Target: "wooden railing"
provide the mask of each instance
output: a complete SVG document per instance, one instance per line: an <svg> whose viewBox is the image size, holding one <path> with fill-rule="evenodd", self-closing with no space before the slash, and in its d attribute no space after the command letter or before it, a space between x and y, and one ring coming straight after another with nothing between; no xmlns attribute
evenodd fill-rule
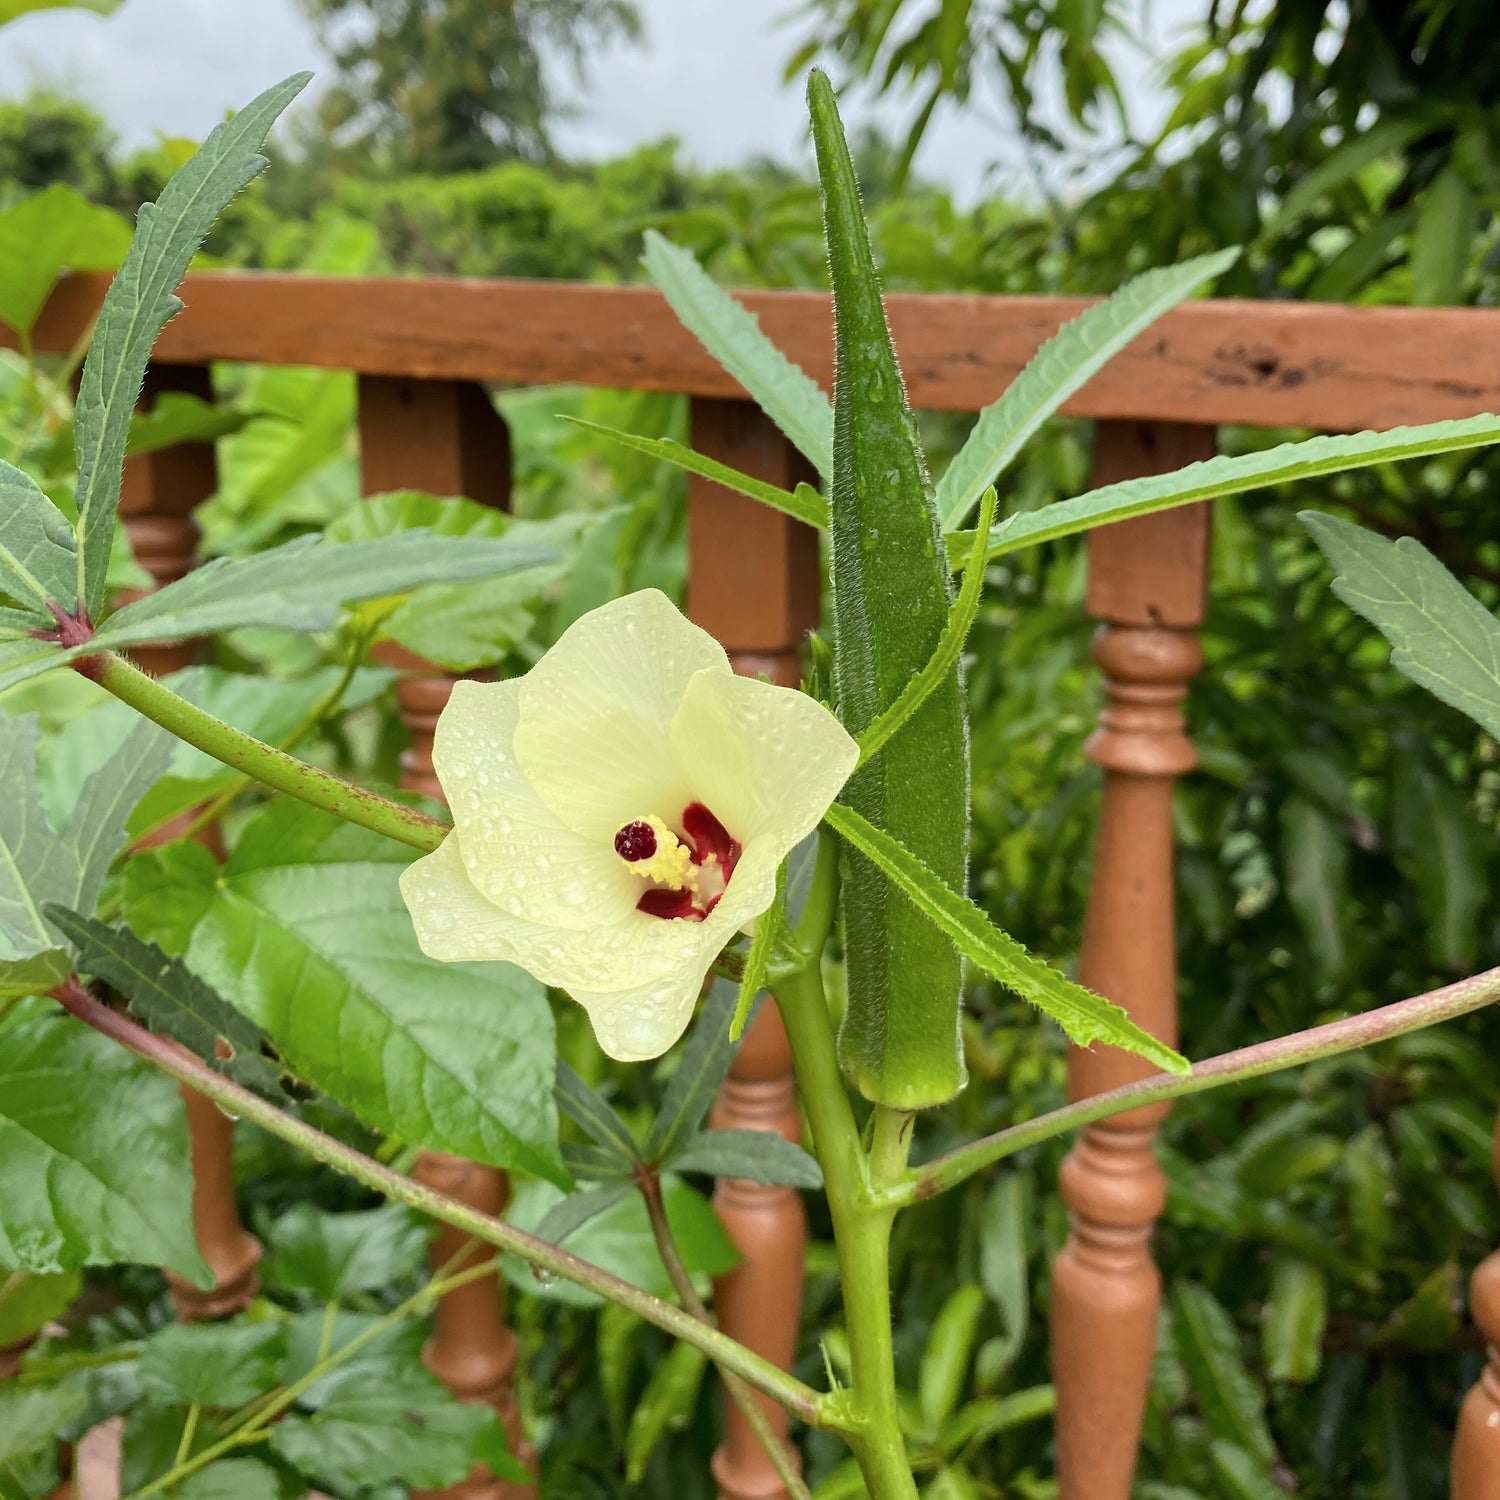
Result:
<svg viewBox="0 0 1500 1500"><path fill-rule="evenodd" d="M156 349L155 386L197 382L213 360L329 366L358 372L364 490L411 486L506 505L510 454L504 427L477 382L576 383L688 394L695 447L784 486L805 475L804 463L649 290L460 280L363 280L239 273L197 273L187 280L185 312L168 326ZM1161 471L1214 452L1218 424L1345 430L1456 418L1500 408L1500 312L1349 308L1316 304L1201 302L1171 312L1067 403L1066 412L1096 419L1096 482ZM1100 623L1093 654L1104 674L1107 706L1086 752L1106 773L1099 839L1083 941L1082 977L1163 1038L1176 1039L1171 805L1175 780L1195 765L1180 706L1199 664L1210 516L1205 505L1103 528L1090 539L1088 610ZM1153 1108L1085 1130L1061 1172L1073 1233L1054 1266L1052 1330L1062 1500L1126 1500L1132 1480L1161 1290L1150 1242L1166 1193L1152 1146L1163 1111ZM696 478L690 485L688 611L726 644L738 669L796 681L798 644L819 610L816 538L786 518ZM1079 299L892 296L888 308L915 407L972 411L997 397L1049 334L1086 304ZM797 1334L805 1218L796 1193L724 1181L714 1199L744 1258L717 1288L716 1311L727 1330L778 1361L791 1360ZM462 1397L494 1403L516 1431L508 1380L515 1358L497 1283L476 1282L439 1312L427 1362ZM125 505L139 557L158 580L173 576L191 554L191 506L213 487L209 451L138 460ZM194 1110L198 1221L222 1294L181 1308L190 1317L223 1312L251 1294L255 1246L236 1221L226 1126ZM1500 1252L1474 1275L1472 1310L1489 1348L1489 1366L1463 1407L1454 1456L1454 1500L1500 1500ZM765 1010L742 1048L720 1102L716 1123L800 1134L787 1043L773 1011ZM812 293L756 293L745 299L787 354L826 383L832 361L828 299ZM407 785L432 793L430 738L450 680L407 656L398 698L415 742L403 765ZM725 1500L780 1495L779 1481L733 1411L713 1468ZM88 327L105 280L81 275L60 286L36 331L38 348L68 349ZM494 1210L506 1201L503 1173L431 1155L418 1171L468 1200ZM1084 1096L1145 1072L1137 1058L1099 1048L1071 1054L1070 1090ZM466 1498L501 1495L507 1488L480 1474L462 1488Z"/></svg>

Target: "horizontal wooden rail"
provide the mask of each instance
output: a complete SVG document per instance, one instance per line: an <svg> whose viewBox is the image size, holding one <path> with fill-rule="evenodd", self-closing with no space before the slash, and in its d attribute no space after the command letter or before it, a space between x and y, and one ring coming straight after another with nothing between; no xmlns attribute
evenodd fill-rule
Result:
<svg viewBox="0 0 1500 1500"><path fill-rule="evenodd" d="M565 382L732 398L744 394L679 324L659 294L650 289L547 282L337 277L255 272L196 272L183 285L186 311L166 327L154 355L161 364L197 364L222 360L348 368L367 375L538 384ZM1166 315L1079 393L1064 410L1093 418L1349 430L1458 418L1500 408L1500 310L1362 307L1310 303L1214 301L1188 304ZM999 396L1044 340L1090 304L1082 298L897 294L887 304L914 405L920 409L974 411ZM823 293L783 291L744 294L774 342L815 377L828 381L832 357L831 311ZM35 330L38 348L67 349L84 333L109 280L102 274L82 274L63 280Z"/></svg>

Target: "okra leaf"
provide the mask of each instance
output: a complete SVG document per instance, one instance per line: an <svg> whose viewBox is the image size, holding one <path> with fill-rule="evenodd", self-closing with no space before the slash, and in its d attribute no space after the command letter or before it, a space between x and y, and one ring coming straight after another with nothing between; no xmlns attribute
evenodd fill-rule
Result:
<svg viewBox="0 0 1500 1500"><path fill-rule="evenodd" d="M814 381L782 354L760 329L758 318L712 281L689 252L671 244L656 231L645 231L643 261L649 274L678 317L729 374L734 376L775 424L826 479L833 468L830 443L833 418L826 395Z"/></svg>
<svg viewBox="0 0 1500 1500"><path fill-rule="evenodd" d="M563 417L569 423L608 438L621 445L667 462L689 473L712 480L728 489L757 500L814 527L825 529L828 523L827 506L815 489L804 483L789 491L743 473L698 453L673 439L642 437L575 417Z"/></svg>
<svg viewBox="0 0 1500 1500"><path fill-rule="evenodd" d="M557 555L552 548L500 538L436 536L419 529L363 542L329 543L307 536L240 560L217 559L115 611L95 634L90 648L97 650L204 635L250 624L311 632L332 627L344 603L407 593L423 585L496 577L550 563Z"/></svg>
<svg viewBox="0 0 1500 1500"><path fill-rule="evenodd" d="M1425 547L1412 538L1387 539L1352 523L1308 510L1299 516L1335 570L1334 591L1345 603L1377 627L1393 647L1391 664L1413 681L1463 713L1493 735L1500 735L1500 624Z"/></svg>
<svg viewBox="0 0 1500 1500"><path fill-rule="evenodd" d="M1010 465L1026 442L1059 407L1155 320L1233 264L1241 252L1233 248L1144 272L1101 303L1068 323L1045 343L1001 397L980 413L976 424L937 485L936 502L945 532L962 524L985 489Z"/></svg>
<svg viewBox="0 0 1500 1500"><path fill-rule="evenodd" d="M769 1131L745 1129L713 1129L692 1136L662 1165L676 1172L691 1172L811 1190L821 1188L823 1180L818 1162L799 1146Z"/></svg>
<svg viewBox="0 0 1500 1500"><path fill-rule="evenodd" d="M152 723L140 721L113 756L83 782L67 824L55 831L43 809L36 783L37 724L34 717L0 718L0 851L0 996L44 992L66 979L74 967L56 927L47 919L46 904L53 901L67 908L93 912L111 862L126 838L126 822L133 808L167 766L172 750L172 737Z"/></svg>
<svg viewBox="0 0 1500 1500"><path fill-rule="evenodd" d="M730 1023L736 1009L738 988L727 980L715 979L694 1026L681 1049L678 1065L666 1088L661 1105L648 1134L644 1150L646 1161L659 1162L671 1157L680 1143L697 1130L714 1102L738 1047L730 1035Z"/></svg>
<svg viewBox="0 0 1500 1500"><path fill-rule="evenodd" d="M192 1224L192 1177L186 1121L178 1088L166 1075L44 1001L26 1001L19 1017L6 1025L0 1056L0 1268L51 1274L84 1266L130 1262L169 1267L202 1288L213 1285L213 1276L198 1251Z"/></svg>
<svg viewBox="0 0 1500 1500"><path fill-rule="evenodd" d="M1167 473L1125 480L1004 519L991 532L986 557L990 559L1033 545L1082 532L1098 526L1191 503L1393 461L1472 449L1500 442L1500 416L1482 415L1471 418L1372 432L1320 436L1248 454L1216 456ZM973 538L955 531L947 538L950 555L957 565L967 554Z"/></svg>
<svg viewBox="0 0 1500 1500"><path fill-rule="evenodd" d="M9 596L35 617L34 624L50 629L56 624L46 607L50 601L70 611L76 598L77 559L75 542L66 518L26 473L0 460L0 592Z"/></svg>
<svg viewBox="0 0 1500 1500"><path fill-rule="evenodd" d="M1136 1053L1171 1073L1185 1074L1190 1066L1179 1054L1135 1024L1122 1008L1078 984L1027 951L1016 940L994 925L977 905L948 886L908 850L846 806L835 803L825 818L846 842L872 862L912 904L963 955L1058 1022L1076 1045L1087 1046L1097 1041Z"/></svg>
<svg viewBox="0 0 1500 1500"><path fill-rule="evenodd" d="M74 948L79 970L102 978L127 998L130 1011L150 1030L179 1042L206 1064L280 1104L286 1097L281 1085L282 1071L264 1052L265 1035L181 962L125 928L117 928L54 903L47 903L43 914ZM217 1055L220 1038L232 1049L228 1059Z"/></svg>
<svg viewBox="0 0 1500 1500"><path fill-rule="evenodd" d="M104 299L81 378L75 418L75 441L78 465L77 578L73 602L82 602L96 620L104 602L107 566L116 525L123 463L136 400L141 390L150 351L162 327L183 305L174 293L191 260L227 203L268 164L258 152L275 120L312 77L300 72L267 90L229 120L215 128L192 158L172 177L155 203L142 204L132 244Z"/></svg>

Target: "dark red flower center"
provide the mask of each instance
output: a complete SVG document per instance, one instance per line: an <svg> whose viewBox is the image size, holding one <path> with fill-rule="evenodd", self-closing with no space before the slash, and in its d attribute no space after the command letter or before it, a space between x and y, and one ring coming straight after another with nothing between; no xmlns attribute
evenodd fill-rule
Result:
<svg viewBox="0 0 1500 1500"><path fill-rule="evenodd" d="M614 845L617 854L629 863L651 858L657 851L657 839L654 829L646 821L635 821L624 826L615 834Z"/></svg>
<svg viewBox="0 0 1500 1500"><path fill-rule="evenodd" d="M659 850L663 856L655 868L638 871L653 883L637 901L637 910L663 919L701 921L715 908L734 871L743 849L712 811L699 801L686 805L677 824L681 838L656 817L634 820L622 826L614 836L614 849L623 860L633 865L656 860ZM657 830L665 830L666 848Z"/></svg>

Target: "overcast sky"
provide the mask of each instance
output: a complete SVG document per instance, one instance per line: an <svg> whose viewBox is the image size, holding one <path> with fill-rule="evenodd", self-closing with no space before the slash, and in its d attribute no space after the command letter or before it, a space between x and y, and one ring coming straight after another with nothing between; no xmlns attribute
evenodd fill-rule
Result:
<svg viewBox="0 0 1500 1500"><path fill-rule="evenodd" d="M77 94L99 108L129 144L149 140L155 133L200 138L228 111L289 72L310 67L326 77L329 66L295 0L127 0L111 18L67 9L31 13L0 31L0 95L15 96L36 81ZM636 0L646 28L643 44L615 46L596 57L584 90L559 73L559 90L571 98L576 114L554 132L563 151L588 158L616 153L640 142L677 134L691 158L704 165L731 165L757 152L792 161L809 159L799 87L781 84L782 65L804 31L798 23L777 23L792 7L789 0ZM982 191L987 165L997 159L1013 192L1020 155L1013 130L995 104L937 115L917 164L921 174L947 183L968 200ZM1147 130L1160 119L1160 94L1154 85L1155 61L1208 0L1152 0L1140 50L1122 48L1115 56L1138 130ZM909 102L850 100L844 110L852 125L872 116L895 134L912 112Z"/></svg>

